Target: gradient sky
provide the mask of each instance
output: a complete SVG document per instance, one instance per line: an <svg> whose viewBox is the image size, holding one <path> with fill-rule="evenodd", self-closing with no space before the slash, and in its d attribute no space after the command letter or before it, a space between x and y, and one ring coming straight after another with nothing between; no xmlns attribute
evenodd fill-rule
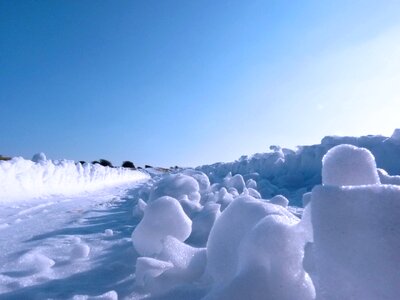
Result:
<svg viewBox="0 0 400 300"><path fill-rule="evenodd" d="M42 151L54 159L94 160L105 157L117 165L123 160L131 160L137 164L197 166L201 164L234 160L245 154L267 151L269 145L293 146L317 143L326 135L391 134L394 128L400 127L400 1L341 0L337 1L217 1L121 0L98 1L76 0L40 1L0 0L0 154L30 158L35 153Z"/></svg>

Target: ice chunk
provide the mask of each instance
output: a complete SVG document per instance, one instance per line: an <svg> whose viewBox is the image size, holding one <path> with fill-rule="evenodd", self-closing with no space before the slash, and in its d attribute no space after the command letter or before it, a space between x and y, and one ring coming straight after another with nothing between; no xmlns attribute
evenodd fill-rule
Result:
<svg viewBox="0 0 400 300"><path fill-rule="evenodd" d="M181 241L187 240L191 232L192 222L183 210L179 202L175 199L168 196L164 196L153 201L148 204L144 213L144 216L133 232L132 237L133 244L138 253L143 256L152 256L160 252L162 248L162 241L166 236L170 235Z"/></svg>
<svg viewBox="0 0 400 300"><path fill-rule="evenodd" d="M374 157L369 150L366 149L344 144L335 147L329 150L323 158L322 177L322 183L325 185L347 186L356 185L362 185L379 184L380 182Z"/></svg>

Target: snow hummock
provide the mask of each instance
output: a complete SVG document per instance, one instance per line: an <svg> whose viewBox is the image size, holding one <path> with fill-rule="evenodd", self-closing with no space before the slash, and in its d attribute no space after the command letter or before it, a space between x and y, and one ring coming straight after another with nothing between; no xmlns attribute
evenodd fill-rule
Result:
<svg viewBox="0 0 400 300"><path fill-rule="evenodd" d="M178 200L168 196L163 196L149 203L145 209L143 218L134 231L132 235L133 244L138 253L144 256L151 256L159 253L162 249L162 241L168 236L172 236L181 241L183 241L188 238L191 232L192 221L188 218Z"/></svg>
<svg viewBox="0 0 400 300"><path fill-rule="evenodd" d="M329 150L322 160L323 167L322 170L322 184L327 185L343 186L360 185L379 184L380 180L378 174L374 157L371 152L366 149L344 144L335 147Z"/></svg>
<svg viewBox="0 0 400 300"><path fill-rule="evenodd" d="M27 160L20 157L16 157L9 161L0 161L0 202L6 202L30 198L47 197L53 195L74 195L84 192L88 192L116 185L143 180L147 180L149 176L143 172L122 168L116 168L104 167L98 164L82 164L67 160L48 160L42 152L33 156L32 160Z"/></svg>

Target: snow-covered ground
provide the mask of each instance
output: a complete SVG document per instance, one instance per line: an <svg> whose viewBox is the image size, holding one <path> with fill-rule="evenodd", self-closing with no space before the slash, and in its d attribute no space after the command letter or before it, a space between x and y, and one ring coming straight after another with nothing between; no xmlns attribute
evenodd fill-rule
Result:
<svg viewBox="0 0 400 300"><path fill-rule="evenodd" d="M0 299L85 299L96 296L100 299L285 299L290 300L327 299L400 299L400 289L400 191L400 131L396 130L392 137L371 136L356 138L327 137L318 145L301 147L295 151L273 147L271 152L242 158L232 163L223 163L170 173L137 174L128 182L122 180L126 174L112 173L113 183L101 189L85 189L71 194L42 186L42 193L34 194L28 189L14 198L11 187L0 205ZM12 172L20 162L14 160L6 167L0 161L0 169L5 180L23 185L27 177L17 176ZM49 168L48 162L41 159L37 163L25 162L44 183L44 170ZM60 187L68 181L61 176L56 181ZM104 187L99 180L97 187Z"/></svg>

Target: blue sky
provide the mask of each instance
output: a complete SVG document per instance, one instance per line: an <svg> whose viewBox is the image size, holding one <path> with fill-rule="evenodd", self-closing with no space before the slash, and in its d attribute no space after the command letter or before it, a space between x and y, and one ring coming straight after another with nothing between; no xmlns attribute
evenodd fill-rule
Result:
<svg viewBox="0 0 400 300"><path fill-rule="evenodd" d="M131 160L138 164L195 166L199 164L234 160L242 155L266 151L270 145L293 146L318 143L324 135L390 134L395 127L399 127L400 91L400 1L168 1L27 1L0 1L0 154L30 158L34 153L42 151L54 159L64 158L89 161L105 157L118 165L123 160Z"/></svg>

